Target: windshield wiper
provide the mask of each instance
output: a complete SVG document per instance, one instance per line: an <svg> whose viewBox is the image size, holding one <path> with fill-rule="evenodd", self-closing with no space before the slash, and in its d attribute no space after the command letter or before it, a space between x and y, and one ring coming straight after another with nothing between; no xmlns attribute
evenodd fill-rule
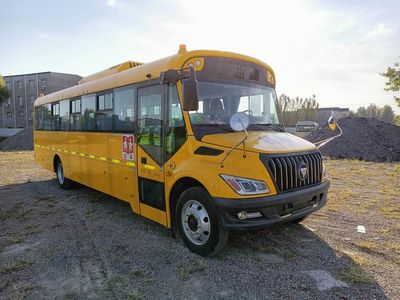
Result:
<svg viewBox="0 0 400 300"><path fill-rule="evenodd" d="M267 127L272 129L276 131L282 132L286 131L278 125L277 124L269 123L257 123L255 124L250 124L249 128L250 127L251 128L250 130L254 129L259 130L265 130L265 127Z"/></svg>
<svg viewBox="0 0 400 300"><path fill-rule="evenodd" d="M278 129L278 131L284 132L285 130L277 124L269 123L265 124L263 124L263 125L276 129Z"/></svg>
<svg viewBox="0 0 400 300"><path fill-rule="evenodd" d="M230 132L234 132L233 131L229 126L228 124L196 124L193 126L206 126L216 128Z"/></svg>

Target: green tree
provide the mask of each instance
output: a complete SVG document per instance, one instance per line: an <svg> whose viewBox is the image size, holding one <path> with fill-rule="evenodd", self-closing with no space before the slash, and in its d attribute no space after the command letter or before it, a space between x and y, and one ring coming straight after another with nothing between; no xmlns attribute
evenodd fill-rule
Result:
<svg viewBox="0 0 400 300"><path fill-rule="evenodd" d="M367 116L367 111L365 107L363 106L358 108L356 113L355 116L360 117L367 117L368 115Z"/></svg>
<svg viewBox="0 0 400 300"><path fill-rule="evenodd" d="M396 115L395 117L395 121L394 121L396 125L400 126L400 115Z"/></svg>
<svg viewBox="0 0 400 300"><path fill-rule="evenodd" d="M391 106L387 105L384 105L381 111L381 120L390 123L394 123L395 115L393 110Z"/></svg>
<svg viewBox="0 0 400 300"><path fill-rule="evenodd" d="M393 67L388 67L385 73L381 73L382 76L386 77L388 81L385 84L386 88L384 89L387 91L399 92L400 90L400 63L396 62ZM400 97L394 96L398 106L400 107Z"/></svg>
<svg viewBox="0 0 400 300"><path fill-rule="evenodd" d="M395 115L393 110L391 106L387 105L382 106L384 107L379 107L375 104L371 103L368 107L364 107L364 106L358 108L356 112L351 112L350 116L355 117L360 117L373 118L384 121L385 122L391 123L395 123Z"/></svg>
<svg viewBox="0 0 400 300"><path fill-rule="evenodd" d="M372 102L366 109L367 117L372 118L380 119L380 109L376 104L372 104Z"/></svg>
<svg viewBox="0 0 400 300"><path fill-rule="evenodd" d="M11 97L11 94L3 78L0 73L0 104L7 100L7 99Z"/></svg>

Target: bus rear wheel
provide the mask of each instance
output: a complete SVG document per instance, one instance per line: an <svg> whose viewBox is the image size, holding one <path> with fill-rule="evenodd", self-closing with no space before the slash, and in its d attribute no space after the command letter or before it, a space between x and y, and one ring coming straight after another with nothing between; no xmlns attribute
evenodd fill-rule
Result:
<svg viewBox="0 0 400 300"><path fill-rule="evenodd" d="M56 170L57 181L59 185L62 189L68 189L72 187L72 181L64 176L64 170L63 165L60 159L58 159L56 163L55 172Z"/></svg>
<svg viewBox="0 0 400 300"><path fill-rule="evenodd" d="M177 206L177 223L179 232L186 246L193 252L203 256L210 256L215 255L222 251L227 242L229 233L220 226L216 212L211 203L212 199L204 189L200 187L191 187L184 191L179 198Z"/></svg>

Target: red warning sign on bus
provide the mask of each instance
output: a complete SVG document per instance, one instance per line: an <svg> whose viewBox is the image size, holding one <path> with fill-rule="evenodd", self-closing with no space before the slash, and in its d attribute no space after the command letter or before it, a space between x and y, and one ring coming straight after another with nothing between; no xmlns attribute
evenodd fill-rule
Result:
<svg viewBox="0 0 400 300"><path fill-rule="evenodd" d="M122 140L122 156L124 160L129 160L133 161L134 159L133 146L134 148L134 136L132 135L123 135Z"/></svg>

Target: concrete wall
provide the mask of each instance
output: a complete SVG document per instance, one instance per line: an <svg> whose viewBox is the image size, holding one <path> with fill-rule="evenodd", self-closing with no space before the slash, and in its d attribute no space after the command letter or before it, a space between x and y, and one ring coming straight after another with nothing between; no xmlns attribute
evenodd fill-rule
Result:
<svg viewBox="0 0 400 300"><path fill-rule="evenodd" d="M321 125L327 124L333 110L333 112L337 120L342 119L340 118L348 117L350 113L351 112L347 109L339 108L334 108L330 109L319 109L318 112L317 118L317 122Z"/></svg>

